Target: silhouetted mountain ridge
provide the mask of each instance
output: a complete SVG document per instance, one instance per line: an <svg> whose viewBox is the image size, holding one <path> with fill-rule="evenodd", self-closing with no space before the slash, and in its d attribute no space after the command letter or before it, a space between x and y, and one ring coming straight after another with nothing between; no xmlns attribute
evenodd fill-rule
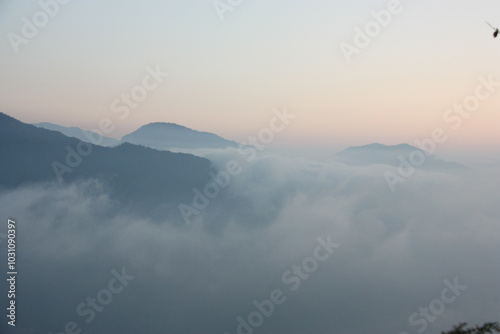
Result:
<svg viewBox="0 0 500 334"><path fill-rule="evenodd" d="M75 138L68 137L58 132L48 130L23 123L5 114L0 113L0 156L2 160L0 167L0 188L12 188L25 184L43 182L57 181L56 172L60 173L65 183L90 178L99 180L109 187L112 196L130 209L153 215L164 215L170 212L178 213L175 203L191 201L193 187L202 187L208 182L211 163L206 159L187 154L162 151L127 143L114 147L105 147L83 142ZM91 151L85 155L80 154Z"/></svg>
<svg viewBox="0 0 500 334"><path fill-rule="evenodd" d="M396 145L386 145L377 143L367 145L350 147L335 155L335 159L349 165L368 165L379 164L393 166L397 166L401 163L401 159L408 161L424 158L422 164L417 164L413 166L425 169L444 170L452 170L465 169L465 166L455 162L451 162L443 160L417 147L404 143Z"/></svg>
<svg viewBox="0 0 500 334"><path fill-rule="evenodd" d="M86 130L76 127L67 127L47 122L33 124L34 126L46 129L48 130L57 131L69 137L73 137L83 141L104 146L115 146L121 142L119 140L101 135L99 135L95 132Z"/></svg>
<svg viewBox="0 0 500 334"><path fill-rule="evenodd" d="M213 133L194 130L184 126L173 123L155 122L143 126L122 138L122 142L129 142L134 144L138 144L157 149L165 150L172 149L204 149L208 148L215 149L222 149L230 147L239 147L238 143L225 139Z"/></svg>

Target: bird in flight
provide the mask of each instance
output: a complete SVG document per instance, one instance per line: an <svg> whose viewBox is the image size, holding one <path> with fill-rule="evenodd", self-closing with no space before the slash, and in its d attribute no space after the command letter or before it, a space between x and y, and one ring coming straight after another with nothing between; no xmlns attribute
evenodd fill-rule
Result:
<svg viewBox="0 0 500 334"><path fill-rule="evenodd" d="M493 37L496 38L498 36L499 32L500 32L498 28L494 27L488 22L485 23L487 24L494 30Z"/></svg>

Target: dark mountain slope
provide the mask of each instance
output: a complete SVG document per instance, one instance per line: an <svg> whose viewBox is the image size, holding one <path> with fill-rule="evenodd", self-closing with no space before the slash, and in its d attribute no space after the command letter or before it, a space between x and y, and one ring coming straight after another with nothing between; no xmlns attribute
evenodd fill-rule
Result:
<svg viewBox="0 0 500 334"><path fill-rule="evenodd" d="M202 188L209 179L210 161L193 155L160 151L127 143L111 148L84 143L77 139L64 136L63 134L23 123L9 116L0 113L0 188L13 188L24 184L40 182L58 181L54 166L61 176L63 182L70 182L82 179L94 178L103 182L109 189L111 196L133 211L150 213L159 217L177 210L176 204L182 202L191 203L194 187ZM79 151L84 154L75 154Z"/></svg>

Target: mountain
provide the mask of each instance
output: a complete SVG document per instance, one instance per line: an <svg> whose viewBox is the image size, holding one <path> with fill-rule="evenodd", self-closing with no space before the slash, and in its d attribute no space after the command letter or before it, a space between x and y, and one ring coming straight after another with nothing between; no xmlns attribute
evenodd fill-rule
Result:
<svg viewBox="0 0 500 334"><path fill-rule="evenodd" d="M69 137L73 137L85 142L96 144L103 146L116 146L121 142L118 140L113 138L100 135L95 132L86 130L76 127L66 127L51 123L45 122L40 123L32 124L37 127L59 132Z"/></svg>
<svg viewBox="0 0 500 334"><path fill-rule="evenodd" d="M125 209L148 215L154 218L164 218L173 213L175 218L179 217L178 203L190 203L194 196L193 191L194 187L201 188L208 182L211 164L209 160L188 154L160 151L128 143L124 143L116 147L105 147L83 142L75 138L68 137L58 132L48 130L23 123L5 114L0 113L0 188L9 189L31 183L58 181L58 173L63 183L92 178L101 181L109 191L111 198L117 200Z"/></svg>
<svg viewBox="0 0 500 334"><path fill-rule="evenodd" d="M220 137L213 133L197 131L183 126L172 123L166 123L159 122L147 124L137 130L123 137L121 142L127 142L137 144L156 149L164 150L175 149L222 149L230 147L239 147L238 143Z"/></svg>
<svg viewBox="0 0 500 334"><path fill-rule="evenodd" d="M440 159L434 155L430 155L419 148L408 144L402 144L390 146L376 143L363 146L350 147L335 155L336 160L349 165L366 165L379 164L393 166L400 166L402 159L407 161L414 167L418 167L423 169L442 170L454 170L465 169L465 166L454 162L450 162Z"/></svg>

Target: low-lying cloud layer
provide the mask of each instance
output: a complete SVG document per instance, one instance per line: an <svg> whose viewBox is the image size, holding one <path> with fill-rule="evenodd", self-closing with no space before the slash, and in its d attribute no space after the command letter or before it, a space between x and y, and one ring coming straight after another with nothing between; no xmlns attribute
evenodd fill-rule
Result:
<svg viewBox="0 0 500 334"><path fill-rule="evenodd" d="M241 162L242 172L188 224L150 222L142 217L117 214L120 204L108 197L101 185L93 180L68 185L38 184L0 193L0 213L15 218L18 225L18 320L15 333L60 333L72 321L85 333L283 333L437 333L461 321L473 323L498 320L500 261L498 255L500 251L500 180L497 169L448 174L419 171L391 192L384 177L384 166L347 167L333 161L321 162L287 158L269 154L246 165L232 150L222 153L210 153L210 158L220 170L231 157ZM269 316L255 305L272 299L272 292L281 291L281 303L274 303ZM102 291L117 288L116 272L130 278L118 293ZM449 287L442 300L446 282L467 287L453 292ZM331 252L318 246L329 241L340 245ZM96 308L88 302L95 298Z"/></svg>

